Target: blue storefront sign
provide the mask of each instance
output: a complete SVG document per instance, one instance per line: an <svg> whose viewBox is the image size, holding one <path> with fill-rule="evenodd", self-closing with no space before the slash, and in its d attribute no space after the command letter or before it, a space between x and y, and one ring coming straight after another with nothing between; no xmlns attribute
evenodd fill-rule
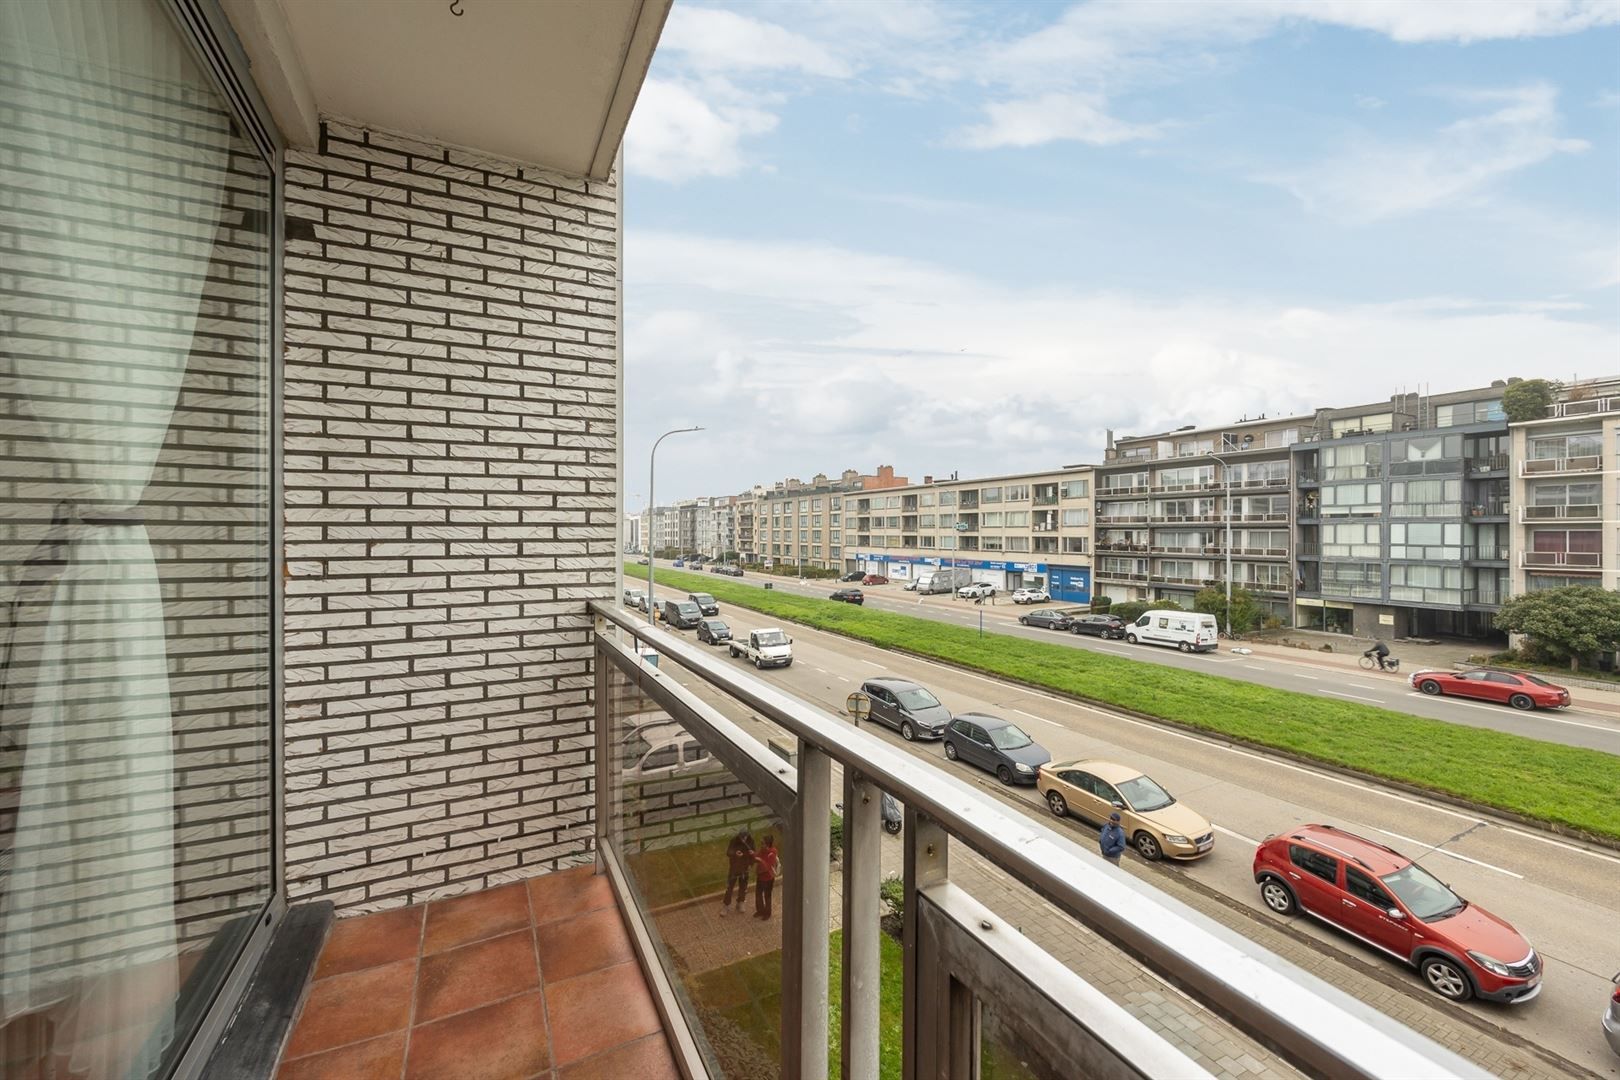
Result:
<svg viewBox="0 0 1620 1080"><path fill-rule="evenodd" d="M1068 567L1055 565L1050 568L1048 591L1054 601L1077 603L1089 603L1091 599L1091 569L1087 567Z"/></svg>
<svg viewBox="0 0 1620 1080"><path fill-rule="evenodd" d="M892 564L913 565L925 565L933 567L957 567L970 569L995 570L1028 574L1045 574L1049 571L1046 563L1020 562L940 557L904 556L889 554L856 552L848 557L858 560L877 560ZM1089 594L1089 568L1081 571L1088 575L1087 588Z"/></svg>

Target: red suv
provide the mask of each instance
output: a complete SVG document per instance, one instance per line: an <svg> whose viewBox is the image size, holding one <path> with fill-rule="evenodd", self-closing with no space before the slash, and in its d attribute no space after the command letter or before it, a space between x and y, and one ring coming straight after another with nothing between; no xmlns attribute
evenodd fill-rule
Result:
<svg viewBox="0 0 1620 1080"><path fill-rule="evenodd" d="M1529 1001L1540 992L1543 963L1538 954L1510 924L1463 899L1423 868L1390 848L1327 825L1313 824L1267 838L1257 849L1253 869L1265 905L1281 915L1301 911L1330 924L1418 969L1432 990L1455 1002L1475 997L1502 1002Z"/></svg>

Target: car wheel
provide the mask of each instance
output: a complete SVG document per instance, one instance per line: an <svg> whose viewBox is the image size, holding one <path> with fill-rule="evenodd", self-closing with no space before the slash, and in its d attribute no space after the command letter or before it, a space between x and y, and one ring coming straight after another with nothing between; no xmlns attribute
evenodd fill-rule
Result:
<svg viewBox="0 0 1620 1080"><path fill-rule="evenodd" d="M1029 625L1029 621L1027 617L1019 617L1019 623L1022 625L1027 626Z"/></svg>
<svg viewBox="0 0 1620 1080"><path fill-rule="evenodd" d="M1139 831L1133 839L1134 846L1143 857L1150 861L1157 861L1163 857L1163 851L1156 837L1145 831Z"/></svg>
<svg viewBox="0 0 1620 1080"><path fill-rule="evenodd" d="M1422 680L1419 686L1419 690L1425 695L1436 696L1442 694L1442 689L1440 685L1436 680Z"/></svg>
<svg viewBox="0 0 1620 1080"><path fill-rule="evenodd" d="M1466 974L1456 962L1445 956L1430 956L1423 961L1420 970L1425 980L1433 990L1449 1000L1459 1002L1466 1001L1473 996L1472 986Z"/></svg>
<svg viewBox="0 0 1620 1080"><path fill-rule="evenodd" d="M1133 634L1128 634L1124 637L1127 643L1134 645L1138 643L1137 637Z"/></svg>
<svg viewBox="0 0 1620 1080"><path fill-rule="evenodd" d="M909 742L915 740L915 732L913 727L909 721L901 723L900 732L903 739Z"/></svg>
<svg viewBox="0 0 1620 1080"><path fill-rule="evenodd" d="M1048 792L1046 799L1048 807L1055 816L1066 817L1068 813L1066 801L1059 791L1054 790Z"/></svg>
<svg viewBox="0 0 1620 1080"><path fill-rule="evenodd" d="M1191 645L1187 642L1183 641L1178 644L1178 647L1181 652L1186 653L1191 652Z"/></svg>
<svg viewBox="0 0 1620 1080"><path fill-rule="evenodd" d="M996 773L999 781L1005 785L1011 785L1013 781L1012 771L1004 765L997 768Z"/></svg>
<svg viewBox="0 0 1620 1080"><path fill-rule="evenodd" d="M739 655L738 650L734 647L728 647L730 657L735 658Z"/></svg>
<svg viewBox="0 0 1620 1080"><path fill-rule="evenodd" d="M1261 883L1261 898L1268 908L1280 915L1293 915L1297 908L1297 903L1293 894L1287 886L1275 877L1266 876Z"/></svg>
<svg viewBox="0 0 1620 1080"><path fill-rule="evenodd" d="M756 669L762 669L763 665L762 659L756 657L753 662Z"/></svg>
<svg viewBox="0 0 1620 1080"><path fill-rule="evenodd" d="M1522 711L1532 710L1535 706L1534 701L1528 695L1522 694L1515 694L1509 700L1509 704L1515 709Z"/></svg>
<svg viewBox="0 0 1620 1080"><path fill-rule="evenodd" d="M958 760L958 754L956 748L953 743L946 741L944 748L944 752L947 759L953 761Z"/></svg>

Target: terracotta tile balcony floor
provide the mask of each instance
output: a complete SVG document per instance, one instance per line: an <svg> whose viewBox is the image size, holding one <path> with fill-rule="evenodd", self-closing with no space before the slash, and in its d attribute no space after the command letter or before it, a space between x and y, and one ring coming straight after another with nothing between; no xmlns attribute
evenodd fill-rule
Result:
<svg viewBox="0 0 1620 1080"><path fill-rule="evenodd" d="M280 1063L277 1080L527 1080L612 1080L679 1076L607 880L582 867L425 905L340 920L329 934Z"/></svg>

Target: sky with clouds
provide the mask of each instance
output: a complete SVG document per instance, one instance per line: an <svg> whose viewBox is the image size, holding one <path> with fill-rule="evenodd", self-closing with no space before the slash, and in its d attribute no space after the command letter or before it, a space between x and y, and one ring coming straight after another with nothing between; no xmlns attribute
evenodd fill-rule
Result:
<svg viewBox="0 0 1620 1080"><path fill-rule="evenodd" d="M892 463L901 474L988 475L1100 459L1106 430L1139 433L1376 400L1410 388L1457 389L1511 376L1620 375L1620 0L1219 0L1043 4L894 1L719 4L676 0L626 136L626 507L644 503L650 445L665 429L699 423L708 431L667 440L660 451L658 500L743 491L753 484Z"/></svg>

